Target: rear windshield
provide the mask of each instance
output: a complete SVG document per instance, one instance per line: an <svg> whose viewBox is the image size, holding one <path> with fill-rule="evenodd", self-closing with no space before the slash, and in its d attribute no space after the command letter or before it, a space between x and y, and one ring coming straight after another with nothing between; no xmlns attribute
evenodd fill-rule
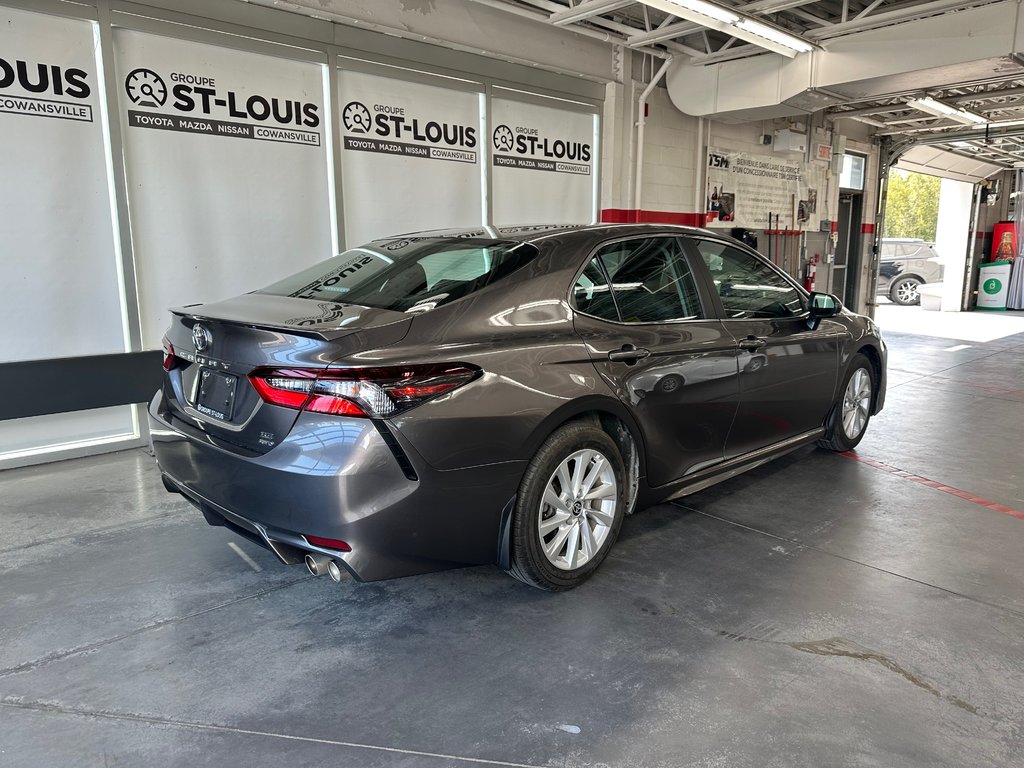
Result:
<svg viewBox="0 0 1024 768"><path fill-rule="evenodd" d="M399 311L422 312L466 296L501 279L533 259L537 253L536 247L528 243L470 238L404 238L387 241L379 241L350 250L263 289L259 293L353 304Z"/></svg>

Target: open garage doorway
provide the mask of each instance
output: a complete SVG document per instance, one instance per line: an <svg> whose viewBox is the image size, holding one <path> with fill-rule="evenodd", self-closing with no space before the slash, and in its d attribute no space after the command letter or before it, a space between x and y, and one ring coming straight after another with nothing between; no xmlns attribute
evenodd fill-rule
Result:
<svg viewBox="0 0 1024 768"><path fill-rule="evenodd" d="M912 160L921 157L910 152L889 173L884 229L879 252L876 319L884 330L984 343L1024 330L1024 319L1004 313L974 312L980 262L991 258L993 223L1005 217L1008 190L997 183L953 173L919 173L934 169Z"/></svg>

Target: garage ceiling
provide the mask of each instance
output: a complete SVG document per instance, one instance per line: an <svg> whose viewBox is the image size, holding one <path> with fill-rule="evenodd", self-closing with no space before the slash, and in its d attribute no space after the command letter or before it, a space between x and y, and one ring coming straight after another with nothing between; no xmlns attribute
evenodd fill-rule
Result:
<svg viewBox="0 0 1024 768"><path fill-rule="evenodd" d="M559 28L642 52L676 59L667 79L672 100L682 111L735 123L825 110L834 119L847 118L866 125L875 136L889 138L895 145L927 145L940 166L958 164L935 149L954 156L985 174L1024 163L1024 38L1024 28L1013 0L642 0L408 0L380 5L378 0L244 0L249 2L362 27L391 23L396 34L431 40L431 17L456 15L467 21L462 39L449 26L451 47L495 46L502 36L484 32L483 17L497 9L534 23L541 49L564 62L578 57L563 46L540 44ZM978 124L935 111L936 100L942 109L966 110ZM739 27L761 24L761 36ZM782 45L763 36L787 36ZM412 18L407 29L395 13ZM541 66L554 67L554 62L534 59Z"/></svg>
<svg viewBox="0 0 1024 768"><path fill-rule="evenodd" d="M926 172L947 171L951 178L979 179L1024 160L1024 68L1015 55L1004 65L991 67L989 77L970 72L970 83L935 87L934 78L915 87L912 76L901 81L898 94L856 99L838 89L841 99L833 99L829 111L833 118L850 118L871 126L875 135L892 137L893 143L912 142L930 147L913 164ZM547 23L590 33L599 31L632 48L684 58L689 66L704 66L768 55L766 48L730 34L731 26L712 23L716 30L666 11L675 3L700 8L699 0L678 0L472 0L492 6L504 5L519 13L546 17ZM714 0L716 7L759 20L827 52L844 38L851 39L868 31L917 22L997 3L1001 0L756 0L749 2ZM964 122L964 115L954 118L935 113L933 103L923 98L977 115L979 128Z"/></svg>

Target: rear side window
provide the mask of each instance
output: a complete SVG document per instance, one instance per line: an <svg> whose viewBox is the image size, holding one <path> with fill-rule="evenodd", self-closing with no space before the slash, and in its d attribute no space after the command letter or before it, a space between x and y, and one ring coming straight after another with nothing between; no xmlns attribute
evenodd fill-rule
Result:
<svg viewBox="0 0 1024 768"><path fill-rule="evenodd" d="M695 244L708 267L728 318L782 318L800 316L805 310L803 298L793 286L767 264L757 257L721 242L706 240L694 240Z"/></svg>
<svg viewBox="0 0 1024 768"><path fill-rule="evenodd" d="M261 290L261 293L323 301L329 301L402 311L422 312L466 296L505 277L533 259L537 253L536 247L528 243L464 238L408 238L400 240L379 241L351 250Z"/></svg>
<svg viewBox="0 0 1024 768"><path fill-rule="evenodd" d="M585 313L599 318L618 322L619 317L614 298L613 298L608 280L598 258L594 257L588 265L577 281L574 287L574 300L576 308Z"/></svg>
<svg viewBox="0 0 1024 768"><path fill-rule="evenodd" d="M574 287L574 299L580 311L600 318L624 322L643 323L696 319L703 317L695 281L677 238L660 237L637 239L611 244L601 249L588 265Z"/></svg>

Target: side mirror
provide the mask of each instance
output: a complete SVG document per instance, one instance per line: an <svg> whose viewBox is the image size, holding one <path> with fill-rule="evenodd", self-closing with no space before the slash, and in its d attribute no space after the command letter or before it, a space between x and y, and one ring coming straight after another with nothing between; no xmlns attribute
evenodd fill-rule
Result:
<svg viewBox="0 0 1024 768"><path fill-rule="evenodd" d="M812 292L809 297L807 325L810 330L816 330L820 324L821 319L825 318L834 317L839 314L842 306L841 302L835 295L824 293Z"/></svg>

